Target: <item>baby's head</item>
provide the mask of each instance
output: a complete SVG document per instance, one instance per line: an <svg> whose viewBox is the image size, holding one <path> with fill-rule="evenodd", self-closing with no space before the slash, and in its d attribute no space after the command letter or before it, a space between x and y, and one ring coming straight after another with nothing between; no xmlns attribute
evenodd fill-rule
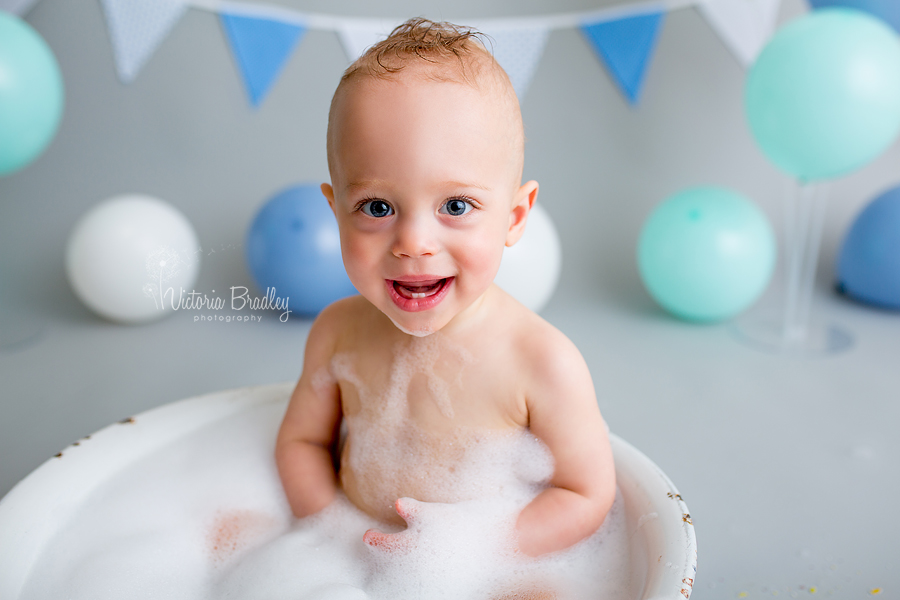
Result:
<svg viewBox="0 0 900 600"><path fill-rule="evenodd" d="M477 33L448 24L416 19L397 27L387 39L372 47L346 71L333 98L329 119L327 143L331 185L322 185L339 223L344 264L356 289L406 332L421 335L438 331L458 315L475 313L498 270L503 248L518 241L537 191L537 182L521 183L524 155L524 137L519 105L507 75L480 42Z"/></svg>

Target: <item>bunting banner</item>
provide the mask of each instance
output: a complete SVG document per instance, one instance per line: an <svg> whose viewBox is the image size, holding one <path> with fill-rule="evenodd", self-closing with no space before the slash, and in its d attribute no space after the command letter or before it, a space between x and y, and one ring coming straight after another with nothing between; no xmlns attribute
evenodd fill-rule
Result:
<svg viewBox="0 0 900 600"><path fill-rule="evenodd" d="M725 2L718 0L706 0L697 7L744 68L751 65L775 29L780 4L780 0L732 0Z"/></svg>
<svg viewBox="0 0 900 600"><path fill-rule="evenodd" d="M237 63L243 76L250 99L254 107L258 106L276 79L294 48L302 37L306 30L303 26L282 21L225 13L221 13L220 17Z"/></svg>
<svg viewBox="0 0 900 600"><path fill-rule="evenodd" d="M19 16L23 16L36 4L37 0L0 0L0 10Z"/></svg>
<svg viewBox="0 0 900 600"><path fill-rule="evenodd" d="M604 60L611 74L631 104L636 104L639 98L646 70L656 42L664 14L660 12L651 12L646 14L634 15L614 20L586 23L582 27L582 31L598 53Z"/></svg>
<svg viewBox="0 0 900 600"><path fill-rule="evenodd" d="M536 25L517 27L497 25L488 22L481 26L476 23L475 28L487 36L486 42L492 51L495 59L506 72L518 97L524 97L542 55L550 31L546 26Z"/></svg>
<svg viewBox="0 0 900 600"><path fill-rule="evenodd" d="M105 12L119 78L124 84L133 81L142 67L176 24L187 9L185 0L100 0Z"/></svg>
<svg viewBox="0 0 900 600"><path fill-rule="evenodd" d="M336 24L336 31L349 61L353 62L363 54L365 50L379 41L386 38L395 27L401 24L402 20L387 20L347 20Z"/></svg>
<svg viewBox="0 0 900 600"><path fill-rule="evenodd" d="M743 65L749 65L774 31L781 0L645 0L589 11L503 19L457 20L460 24L473 26L487 36L486 41L498 62L507 72L520 99L525 96L536 71L551 31L562 29L579 29L630 105L638 103L666 14L672 11L692 7L699 11ZM130 83L189 7L217 14L253 107L257 107L263 102L291 55L309 29L331 31L337 35L349 60L354 61L370 46L388 35L403 19L347 17L298 11L274 5L226 0L100 0L105 12L118 74L122 83ZM6 3L27 3L35 0L0 0Z"/></svg>

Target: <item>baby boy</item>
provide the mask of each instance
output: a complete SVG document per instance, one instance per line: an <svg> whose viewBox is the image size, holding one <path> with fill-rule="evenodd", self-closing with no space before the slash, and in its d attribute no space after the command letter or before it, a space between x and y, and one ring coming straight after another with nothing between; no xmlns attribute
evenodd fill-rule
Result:
<svg viewBox="0 0 900 600"><path fill-rule="evenodd" d="M524 136L519 104L507 76L472 31L416 18L398 27L386 40L373 46L345 72L332 100L326 143L331 182L321 187L337 219L345 268L359 295L337 301L320 313L309 333L303 367L277 438L276 461L292 513L301 518L325 509L341 490L360 509L383 522L401 525L427 502L454 503L496 491L496 481L471 482L467 448L512 431L527 431L541 441L554 459L549 483L519 512L515 524L516 550L532 557L564 549L597 531L614 501L615 483L611 449L586 363L569 339L494 284L504 248L518 242L539 189L535 180L522 184ZM369 545L389 548L402 543L404 534L371 530L363 537Z"/></svg>

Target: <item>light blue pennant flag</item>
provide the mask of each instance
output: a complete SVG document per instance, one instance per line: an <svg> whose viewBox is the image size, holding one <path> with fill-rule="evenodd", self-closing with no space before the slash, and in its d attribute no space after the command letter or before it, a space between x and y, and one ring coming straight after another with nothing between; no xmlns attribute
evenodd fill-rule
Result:
<svg viewBox="0 0 900 600"><path fill-rule="evenodd" d="M23 16L36 4L37 0L0 0L0 10L3 10L18 16Z"/></svg>
<svg viewBox="0 0 900 600"><path fill-rule="evenodd" d="M101 0L106 17L118 74L122 83L130 83L179 20L187 9L186 0Z"/></svg>
<svg viewBox="0 0 900 600"><path fill-rule="evenodd" d="M222 13L220 17L236 61L239 66L251 101L254 107L258 107L277 78L292 51L306 32L306 28L297 24L264 18Z"/></svg>
<svg viewBox="0 0 900 600"><path fill-rule="evenodd" d="M597 53L603 60L615 80L632 105L638 103L645 73L655 47L664 14L660 12L638 14L614 20L581 24L581 29L587 39Z"/></svg>
<svg viewBox="0 0 900 600"><path fill-rule="evenodd" d="M490 38L485 41L492 51L495 59L504 69L509 77L515 91L520 100L525 94L530 84L545 47L549 31L546 26L510 27L495 27L487 26L480 29Z"/></svg>
<svg viewBox="0 0 900 600"><path fill-rule="evenodd" d="M403 22L391 19L368 18L366 19L343 19L336 24L336 30L349 61L356 61L369 47L382 40L386 39L392 30Z"/></svg>

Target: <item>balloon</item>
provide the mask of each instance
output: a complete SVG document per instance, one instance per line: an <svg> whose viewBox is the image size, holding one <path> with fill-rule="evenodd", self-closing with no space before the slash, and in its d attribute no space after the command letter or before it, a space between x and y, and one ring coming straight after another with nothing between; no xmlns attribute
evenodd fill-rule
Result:
<svg viewBox="0 0 900 600"><path fill-rule="evenodd" d="M27 165L42 152L54 136L59 124L63 106L63 84L58 64L50 49L38 33L25 22L0 10L0 176L9 174Z"/></svg>
<svg viewBox="0 0 900 600"><path fill-rule="evenodd" d="M248 233L246 256L250 272L261 290L273 288L278 297L289 299L289 309L301 315L313 316L333 301L357 293L343 267L337 222L318 185L300 185L284 190L267 201L254 218Z"/></svg>
<svg viewBox="0 0 900 600"><path fill-rule="evenodd" d="M126 323L142 323L160 318L179 306L181 287L190 292L199 270L199 244L193 228L185 216L171 205L153 197L138 195L126 195L112 198L94 207L81 217L70 234L66 251L66 270L69 281L77 297L94 312L110 320Z"/></svg>
<svg viewBox="0 0 900 600"><path fill-rule="evenodd" d="M857 300L887 308L900 309L900 186L884 193L871 202L857 217L847 233L839 254L837 267L839 288L849 296Z"/></svg>
<svg viewBox="0 0 900 600"><path fill-rule="evenodd" d="M559 279L562 258L560 240L552 221L541 205L535 204L530 212L525 232L516 244L505 249L499 270L495 278L495 283L531 310L538 312L544 307L554 292Z"/></svg>
<svg viewBox="0 0 900 600"><path fill-rule="evenodd" d="M857 169L874 159L890 146L900 130L900 40L894 31L882 21L860 11L841 8L831 8L811 12L780 29L762 51L748 74L745 91L745 107L753 135L768 158L783 170L806 181L833 178Z"/></svg>
<svg viewBox="0 0 900 600"><path fill-rule="evenodd" d="M640 274L649 293L665 309L676 316L691 321L707 322L728 319L748 308L766 288L774 266L776 251L773 231L765 216L752 202L730 190L712 187L699 187L686 190L667 199L656 208L645 223L640 235L637 255Z"/></svg>
<svg viewBox="0 0 900 600"><path fill-rule="evenodd" d="M900 3L896 0L810 0L811 8L818 9L833 7L842 7L851 8L867 12L877 17L882 19L895 28L895 30L900 31Z"/></svg>

